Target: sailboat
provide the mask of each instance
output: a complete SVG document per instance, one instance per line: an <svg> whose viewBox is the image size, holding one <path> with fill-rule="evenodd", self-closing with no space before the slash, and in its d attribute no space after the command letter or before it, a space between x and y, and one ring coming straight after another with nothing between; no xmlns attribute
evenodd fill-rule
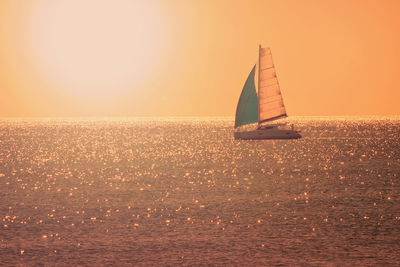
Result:
<svg viewBox="0 0 400 267"><path fill-rule="evenodd" d="M260 44L259 48L258 69L258 94L256 93L255 80L256 68L257 64L253 67L245 83L240 96L236 111L234 138L247 140L258 139L296 139L301 138L300 131L294 129L294 124L288 130L285 123L270 123L287 117L287 115L275 70L273 62L270 48L262 48ZM243 126L255 123L259 123L256 129L250 130Z"/></svg>

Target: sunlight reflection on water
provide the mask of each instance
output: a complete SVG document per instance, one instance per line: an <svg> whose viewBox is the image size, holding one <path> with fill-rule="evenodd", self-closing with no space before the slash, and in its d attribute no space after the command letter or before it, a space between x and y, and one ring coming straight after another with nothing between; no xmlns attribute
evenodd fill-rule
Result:
<svg viewBox="0 0 400 267"><path fill-rule="evenodd" d="M0 263L5 265L28 264L120 264L167 265L184 264L205 265L240 264L261 265L336 264L352 262L356 264L399 264L400 245L397 240L400 233L399 179L400 169L400 119L354 118L349 119L299 118L292 119L302 130L303 138L298 140L238 141L233 139L231 118L205 118L167 119L155 119L25 120L0 120Z"/></svg>

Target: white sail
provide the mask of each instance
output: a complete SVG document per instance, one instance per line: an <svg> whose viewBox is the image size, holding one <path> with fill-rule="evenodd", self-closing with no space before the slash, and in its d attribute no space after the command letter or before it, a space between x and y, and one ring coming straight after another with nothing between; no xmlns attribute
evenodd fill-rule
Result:
<svg viewBox="0 0 400 267"><path fill-rule="evenodd" d="M262 49L260 45L259 56L259 79L258 83L259 111L259 124L263 123L263 122L275 120L281 118L287 117L285 108L278 81L276 75L275 69L272 58L271 52L269 48L263 48Z"/></svg>

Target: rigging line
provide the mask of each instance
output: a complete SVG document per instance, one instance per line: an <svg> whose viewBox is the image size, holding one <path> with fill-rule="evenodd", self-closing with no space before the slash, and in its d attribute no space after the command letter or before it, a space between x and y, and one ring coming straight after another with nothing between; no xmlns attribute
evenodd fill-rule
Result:
<svg viewBox="0 0 400 267"><path fill-rule="evenodd" d="M276 107L268 109L262 110L262 112L270 111L276 109L282 110L281 109L284 107L282 106L280 107ZM286 115L286 112L285 113Z"/></svg>
<svg viewBox="0 0 400 267"><path fill-rule="evenodd" d="M272 121L280 118L287 117L287 116L286 112L285 114L280 115L267 119L260 121L259 124L264 123L262 122Z"/></svg>
<svg viewBox="0 0 400 267"><path fill-rule="evenodd" d="M267 68L261 69L259 70L262 71L267 70L275 67L274 66L273 64L272 66Z"/></svg>
<svg viewBox="0 0 400 267"><path fill-rule="evenodd" d="M276 85L280 85L277 83L273 83L271 84L265 85L260 87L260 88L264 88L269 87Z"/></svg>
<svg viewBox="0 0 400 267"><path fill-rule="evenodd" d="M261 103L260 101L260 105L268 104L269 103L278 102L278 101L282 102L282 98L277 98L277 99L264 102Z"/></svg>

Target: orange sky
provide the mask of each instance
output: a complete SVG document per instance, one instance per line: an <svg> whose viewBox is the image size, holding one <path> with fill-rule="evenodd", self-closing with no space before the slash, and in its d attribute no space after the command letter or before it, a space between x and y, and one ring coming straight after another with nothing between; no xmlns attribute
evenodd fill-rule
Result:
<svg viewBox="0 0 400 267"><path fill-rule="evenodd" d="M86 0L1 0L0 5L0 117L62 116L234 116L237 102L243 85L258 56L258 43L271 48L288 115L400 115L400 1L394 0L331 0L237 1L223 0L116 1Z"/></svg>

